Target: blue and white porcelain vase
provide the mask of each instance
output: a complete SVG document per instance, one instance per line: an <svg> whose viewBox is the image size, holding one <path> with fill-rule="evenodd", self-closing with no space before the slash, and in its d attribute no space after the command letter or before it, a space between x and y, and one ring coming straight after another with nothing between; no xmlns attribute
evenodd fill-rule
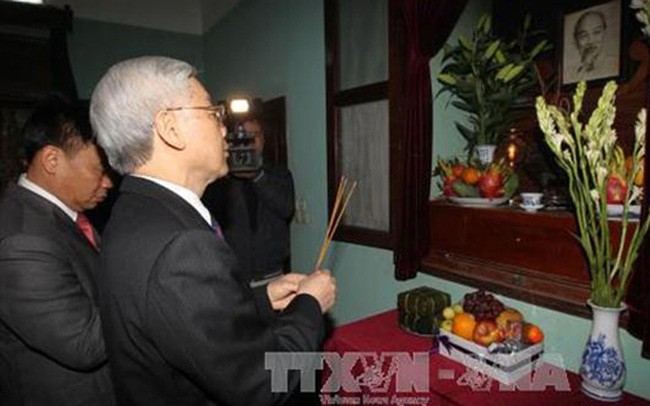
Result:
<svg viewBox="0 0 650 406"><path fill-rule="evenodd" d="M489 144L487 145L478 145L475 147L477 156L480 162L486 166L490 164L493 160L496 149L496 145Z"/></svg>
<svg viewBox="0 0 650 406"><path fill-rule="evenodd" d="M620 343L619 328L619 319L621 312L627 308L624 304L619 308L608 308L599 306L589 301L593 314L591 333L584 350L580 372L582 380L581 389L587 395L598 400L615 402L621 399L626 376L626 368Z"/></svg>

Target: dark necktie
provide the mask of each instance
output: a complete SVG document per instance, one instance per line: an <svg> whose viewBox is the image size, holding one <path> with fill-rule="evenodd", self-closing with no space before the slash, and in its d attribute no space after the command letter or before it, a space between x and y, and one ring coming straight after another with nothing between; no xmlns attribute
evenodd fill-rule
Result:
<svg viewBox="0 0 650 406"><path fill-rule="evenodd" d="M84 235L93 246L96 250L98 247L93 227L87 217L82 213L78 213L77 217L76 224L78 228Z"/></svg>

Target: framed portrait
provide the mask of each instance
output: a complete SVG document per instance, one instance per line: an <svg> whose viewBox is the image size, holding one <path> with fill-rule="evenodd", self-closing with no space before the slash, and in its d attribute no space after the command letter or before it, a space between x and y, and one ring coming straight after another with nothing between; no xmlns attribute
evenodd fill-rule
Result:
<svg viewBox="0 0 650 406"><path fill-rule="evenodd" d="M588 81L618 77L621 72L621 22L622 18L621 5L621 0L616 0L573 11L564 14L562 20L562 85L572 84L583 80Z"/></svg>

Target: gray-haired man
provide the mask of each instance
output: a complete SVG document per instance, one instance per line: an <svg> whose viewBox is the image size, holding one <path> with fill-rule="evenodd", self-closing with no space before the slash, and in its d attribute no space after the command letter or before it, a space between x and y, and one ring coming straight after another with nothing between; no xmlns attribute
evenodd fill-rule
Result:
<svg viewBox="0 0 650 406"><path fill-rule="evenodd" d="M287 398L287 393L273 393L269 371L264 368L264 353L270 351L314 351L319 348L323 334L322 314L333 305L335 294L334 280L327 271L317 271L310 275L290 274L267 285L268 307L280 311L271 323L261 317L247 285L237 279L234 255L222 237L219 228L199 199L208 183L227 174L225 134L221 107L212 106L208 93L196 78L194 69L185 62L163 57L143 57L122 62L112 67L100 81L93 93L91 103L91 121L113 167L126 176L105 232L102 251L101 294L105 330L118 398L121 404L182 405L238 404L245 405L275 404ZM289 380L295 389L298 380L294 374Z"/></svg>

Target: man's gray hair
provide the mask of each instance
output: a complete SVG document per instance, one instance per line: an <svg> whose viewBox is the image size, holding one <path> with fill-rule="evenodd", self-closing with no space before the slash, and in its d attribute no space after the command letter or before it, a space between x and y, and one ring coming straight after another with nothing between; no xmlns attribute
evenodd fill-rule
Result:
<svg viewBox="0 0 650 406"><path fill-rule="evenodd" d="M152 158L154 121L156 113L167 108L179 107L188 102L191 95L190 79L196 75L195 69L188 63L167 57L147 56L123 61L111 67L99 82L92 94L90 108L90 118L100 146L105 150L111 166L121 174L129 174Z"/></svg>

